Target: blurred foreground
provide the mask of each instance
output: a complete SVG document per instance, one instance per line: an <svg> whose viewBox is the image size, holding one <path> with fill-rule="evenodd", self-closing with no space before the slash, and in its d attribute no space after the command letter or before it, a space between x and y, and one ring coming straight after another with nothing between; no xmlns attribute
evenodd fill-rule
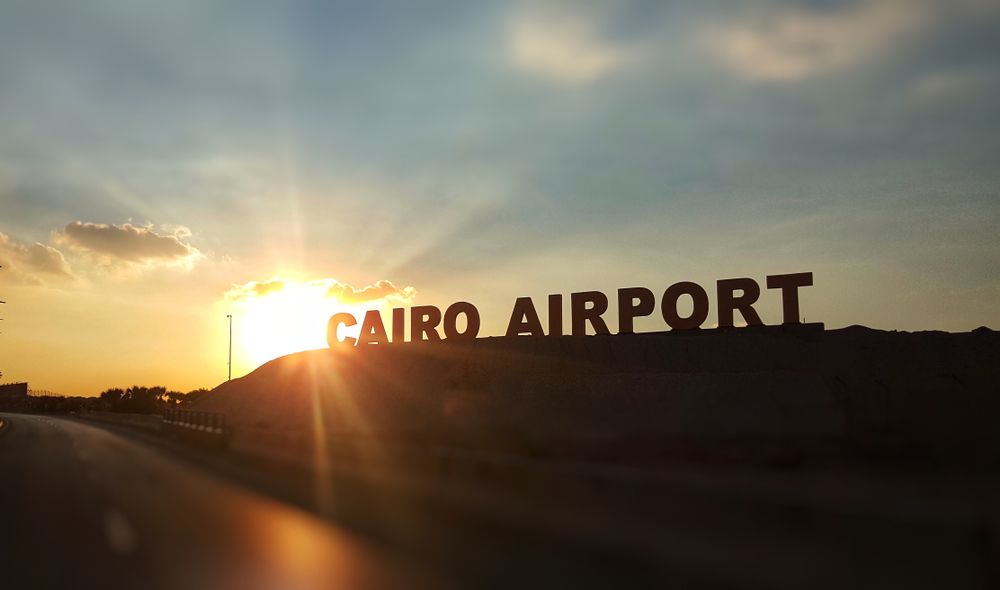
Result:
<svg viewBox="0 0 1000 590"><path fill-rule="evenodd" d="M368 588L430 586L428 577L343 529L332 526L301 511L227 483L143 443L79 422L51 417L4 414L6 424L0 439L0 506L4 507L0 521L0 573L5 588L223 588L240 589L362 587Z"/></svg>

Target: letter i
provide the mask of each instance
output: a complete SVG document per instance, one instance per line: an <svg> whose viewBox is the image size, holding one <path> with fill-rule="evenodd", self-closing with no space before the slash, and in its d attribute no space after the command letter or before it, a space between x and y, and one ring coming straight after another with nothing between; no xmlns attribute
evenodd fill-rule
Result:
<svg viewBox="0 0 1000 590"><path fill-rule="evenodd" d="M405 308L394 308L392 311L392 343L401 343L405 341Z"/></svg>
<svg viewBox="0 0 1000 590"><path fill-rule="evenodd" d="M559 336L563 335L562 309L562 294L550 294L548 297L548 318L549 336Z"/></svg>

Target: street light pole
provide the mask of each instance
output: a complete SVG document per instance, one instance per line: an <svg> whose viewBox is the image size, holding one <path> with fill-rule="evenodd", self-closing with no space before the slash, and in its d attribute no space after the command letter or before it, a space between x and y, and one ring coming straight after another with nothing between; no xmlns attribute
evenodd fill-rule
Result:
<svg viewBox="0 0 1000 590"><path fill-rule="evenodd" d="M229 321L229 339L228 362L228 374L227 381L231 380L232 358L232 315L227 313L227 317Z"/></svg>

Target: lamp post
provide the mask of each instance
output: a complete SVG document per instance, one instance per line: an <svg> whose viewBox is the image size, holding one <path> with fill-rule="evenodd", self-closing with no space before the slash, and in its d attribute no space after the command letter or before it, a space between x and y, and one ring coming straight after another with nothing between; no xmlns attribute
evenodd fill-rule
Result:
<svg viewBox="0 0 1000 590"><path fill-rule="evenodd" d="M229 321L229 336L228 359L228 374L227 381L231 381L232 357L232 320L233 316L230 314L226 314Z"/></svg>

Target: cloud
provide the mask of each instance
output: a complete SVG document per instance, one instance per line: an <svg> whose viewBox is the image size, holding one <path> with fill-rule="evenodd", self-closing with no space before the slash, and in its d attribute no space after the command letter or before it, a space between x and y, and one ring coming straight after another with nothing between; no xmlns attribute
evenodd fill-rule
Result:
<svg viewBox="0 0 1000 590"><path fill-rule="evenodd" d="M400 288L387 280L379 280L372 284L359 288L331 279L326 279L331 282L327 285L326 296L340 301L344 303L362 303L379 300L392 300L407 303L413 300L416 295L416 290L411 286Z"/></svg>
<svg viewBox="0 0 1000 590"><path fill-rule="evenodd" d="M989 96L993 94L991 90L1000 80L1000 73L984 69L975 70L934 72L915 80L911 87L911 93L915 101L922 103L940 103L953 106L955 101L970 96Z"/></svg>
<svg viewBox="0 0 1000 590"><path fill-rule="evenodd" d="M286 287L286 282L281 279L272 279L272 280L260 282L256 281L251 281L240 285L234 284L232 288L225 293L225 298L232 301L245 301L257 299L282 291Z"/></svg>
<svg viewBox="0 0 1000 590"><path fill-rule="evenodd" d="M5 278L13 282L37 285L44 284L43 279L74 279L69 263L58 249L39 243L28 245L14 241L7 235L0 233L0 263L9 274Z"/></svg>
<svg viewBox="0 0 1000 590"><path fill-rule="evenodd" d="M191 231L182 226L164 226L159 234L152 225L138 226L127 223L120 225L93 223L76 221L67 224L62 231L54 232L54 239L58 243L91 255L109 264L121 263L144 266L159 265L173 265L190 266L196 260L202 257L201 252L183 240L191 236Z"/></svg>
<svg viewBox="0 0 1000 590"><path fill-rule="evenodd" d="M384 279L359 288L332 278L317 279L302 284L280 278L275 278L265 281L252 281L242 284L234 284L224 295L228 301L251 301L264 298L289 289L297 291L304 290L314 293L316 297L334 299L345 304L357 304L381 301L391 301L403 303L410 303L416 297L416 289L410 286L401 288Z"/></svg>
<svg viewBox="0 0 1000 590"><path fill-rule="evenodd" d="M608 42L597 35L597 27L595 21L578 14L533 13L517 16L511 24L509 32L509 53L514 64L525 71L560 83L575 84L591 82L623 65L629 60L630 52Z"/></svg>
<svg viewBox="0 0 1000 590"><path fill-rule="evenodd" d="M800 8L778 14L770 13L752 21L710 27L702 38L710 51L737 74L748 79L776 81L791 81L849 66L875 56L879 50L897 41L905 34L913 31L925 23L928 12L910 2L895 0L881 0L874 2L849 3L848 8L841 10L826 7L810 9Z"/></svg>

